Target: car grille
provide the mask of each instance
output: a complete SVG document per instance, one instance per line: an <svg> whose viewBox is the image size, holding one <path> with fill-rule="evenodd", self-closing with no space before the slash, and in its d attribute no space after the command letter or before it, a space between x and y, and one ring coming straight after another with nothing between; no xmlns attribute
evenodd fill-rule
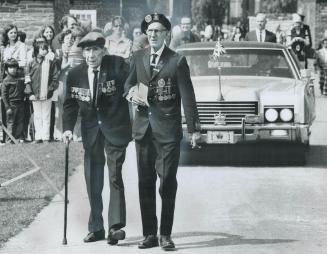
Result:
<svg viewBox="0 0 327 254"><path fill-rule="evenodd" d="M229 101L223 101L221 102L197 102L197 107L200 119L200 124L214 124L215 119L214 118L214 114L219 114L226 116L225 120L226 124L241 124L242 119L247 115L254 115L258 114L258 101L235 102Z"/></svg>

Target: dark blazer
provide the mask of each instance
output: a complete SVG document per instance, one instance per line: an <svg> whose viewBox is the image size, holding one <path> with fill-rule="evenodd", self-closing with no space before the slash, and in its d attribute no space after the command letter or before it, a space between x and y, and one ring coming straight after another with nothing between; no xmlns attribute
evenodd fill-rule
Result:
<svg viewBox="0 0 327 254"><path fill-rule="evenodd" d="M124 84L127 74L127 69L123 58L116 56L103 56L99 74L98 89L99 97L97 109L93 106L90 89L88 81L88 67L85 62L77 66L69 71L67 79L67 95L64 101L63 126L63 131L69 130L73 131L79 109L80 110L82 139L85 148L90 148L93 144L100 129L111 144L119 146L128 144L131 139L131 126L128 105L127 101L123 98Z"/></svg>
<svg viewBox="0 0 327 254"><path fill-rule="evenodd" d="M173 51L167 47L165 47L159 60L156 70L151 77L150 70L150 48L137 51L132 58L130 72L125 84L125 97L130 89L130 88L140 83L140 82L148 86L148 98L150 107L139 107L135 114L133 125L133 137L137 140L142 139L149 125L151 126L153 135L159 143L163 143L176 142L181 140L182 136L181 109L181 101L182 99L185 116L188 128L188 132L192 133L198 130L199 126L199 122L198 115L193 87L190 77L190 73L186 58Z"/></svg>
<svg viewBox="0 0 327 254"><path fill-rule="evenodd" d="M275 42L275 44L277 40L276 39L276 35L274 33L267 30L265 30L266 34L265 38L265 42ZM248 32L245 37L245 41L258 41L256 33L256 30L254 30L249 32Z"/></svg>
<svg viewBox="0 0 327 254"><path fill-rule="evenodd" d="M195 34L192 32L190 32L188 36L184 36L184 34L182 31L181 33L172 38L171 42L169 46L170 48L174 50L175 49L179 46L188 43L199 42L201 41L199 37Z"/></svg>

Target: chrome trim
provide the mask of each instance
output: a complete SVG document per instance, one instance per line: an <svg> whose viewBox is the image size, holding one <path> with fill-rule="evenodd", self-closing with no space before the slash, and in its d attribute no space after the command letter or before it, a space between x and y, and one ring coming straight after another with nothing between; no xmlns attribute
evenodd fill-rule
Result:
<svg viewBox="0 0 327 254"><path fill-rule="evenodd" d="M208 130L232 131L242 130L244 128L244 130L295 130L304 128L308 128L311 126L307 124L299 124L293 125L289 124L279 125L274 124L264 125L252 125L244 124L244 127L243 126L242 124L234 124L232 125L223 125L219 126L215 125L201 125L201 130L207 131ZM182 129L187 130L186 124L185 126L184 124Z"/></svg>

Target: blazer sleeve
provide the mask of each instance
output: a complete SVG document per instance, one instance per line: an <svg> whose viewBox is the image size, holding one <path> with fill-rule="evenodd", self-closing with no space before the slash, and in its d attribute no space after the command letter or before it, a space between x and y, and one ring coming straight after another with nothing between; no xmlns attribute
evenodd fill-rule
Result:
<svg viewBox="0 0 327 254"><path fill-rule="evenodd" d="M190 76L190 71L185 57L183 55L179 60L177 66L177 81L178 87L181 97L185 116L188 130L189 134L200 130L200 124L198 114L193 86Z"/></svg>
<svg viewBox="0 0 327 254"><path fill-rule="evenodd" d="M277 38L275 33L271 32L271 42L277 43Z"/></svg>
<svg viewBox="0 0 327 254"><path fill-rule="evenodd" d="M71 96L71 87L74 83L74 79L76 84L76 78L74 74L71 70L68 74L67 79L67 90L64 101L63 108L63 117L62 115L63 123L63 132L67 130L69 130L73 132L74 127L76 123L79 107L77 100Z"/></svg>
<svg viewBox="0 0 327 254"><path fill-rule="evenodd" d="M125 82L124 88L124 92L123 97L126 97L128 94L131 88L137 84L137 75L136 64L136 60L135 56L132 56L130 64L129 73Z"/></svg>
<svg viewBox="0 0 327 254"><path fill-rule="evenodd" d="M1 87L2 100L4 104L5 108L6 109L10 107L8 97L9 99L9 85L10 85L5 79Z"/></svg>

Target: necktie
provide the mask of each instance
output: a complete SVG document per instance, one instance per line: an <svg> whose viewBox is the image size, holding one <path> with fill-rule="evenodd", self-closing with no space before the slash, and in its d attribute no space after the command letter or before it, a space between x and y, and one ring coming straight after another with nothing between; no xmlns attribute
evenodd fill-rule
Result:
<svg viewBox="0 0 327 254"><path fill-rule="evenodd" d="M260 29L260 39L259 37L260 41L258 42L262 42L262 31Z"/></svg>
<svg viewBox="0 0 327 254"><path fill-rule="evenodd" d="M98 88L97 90L98 86L97 88L98 82L98 72L100 71L96 70L93 70L94 75L93 84L93 103L95 107L97 106Z"/></svg>
<svg viewBox="0 0 327 254"><path fill-rule="evenodd" d="M151 75L152 76L154 68L155 68L156 64L156 58L159 56L156 54L152 54L152 60L150 65Z"/></svg>

